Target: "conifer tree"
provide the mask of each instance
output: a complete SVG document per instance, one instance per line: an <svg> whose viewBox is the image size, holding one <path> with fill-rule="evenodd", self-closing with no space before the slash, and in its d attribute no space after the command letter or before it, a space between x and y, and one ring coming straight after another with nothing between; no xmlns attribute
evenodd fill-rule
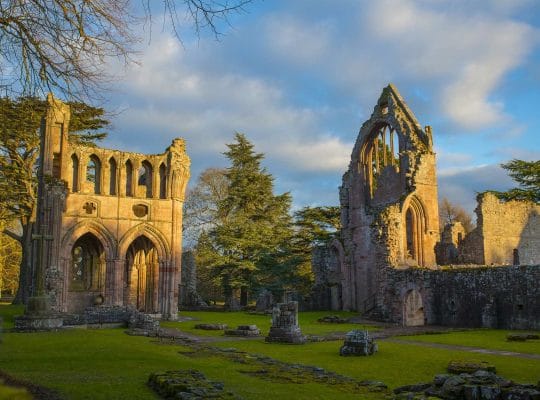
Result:
<svg viewBox="0 0 540 400"><path fill-rule="evenodd" d="M505 192L494 192L500 198L507 201L513 200L530 201L540 204L540 160L532 161L528 161L513 159L507 163L501 164L501 167L508 171L508 174L518 183L519 187L511 189Z"/></svg>
<svg viewBox="0 0 540 400"><path fill-rule="evenodd" d="M226 172L228 184L227 196L218 205L218 216L220 223L205 236L204 241L199 242L198 251L205 255L207 261L220 279L226 299L232 299L234 289L239 289L241 293L241 305L247 305L248 293L273 279L280 279L279 271L287 262L287 245L292 235L291 220L289 213L291 198L289 193L273 195L273 178L260 164L265 155L254 152L254 147L242 133L235 136L236 142L228 145L229 150L224 153L231 163Z"/></svg>

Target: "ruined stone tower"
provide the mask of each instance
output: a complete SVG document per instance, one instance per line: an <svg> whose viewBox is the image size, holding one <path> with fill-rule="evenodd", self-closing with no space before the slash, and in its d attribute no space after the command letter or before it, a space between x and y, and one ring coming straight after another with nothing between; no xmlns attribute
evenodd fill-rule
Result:
<svg viewBox="0 0 540 400"><path fill-rule="evenodd" d="M165 318L176 319L181 262L182 234L182 210L184 195L190 172L190 160L186 153L184 139L174 139L170 147L162 154L150 155L124 152L70 143L68 134L70 114L68 106L49 95L47 113L42 124L41 168L39 182L38 216L33 257L35 268L43 267L34 284L34 295L40 287L49 300L51 309L63 313L79 313L96 304L107 306L131 306L144 313L160 314Z"/></svg>
<svg viewBox="0 0 540 400"><path fill-rule="evenodd" d="M436 168L431 129L428 125L423 129L394 86L390 84L383 91L370 118L362 125L352 153L348 171L344 174L340 194L342 228L340 240L334 241L331 246L339 273L339 308L365 311L374 306L381 270L388 266L395 268L416 266L430 268L435 266L434 247L439 238Z"/></svg>

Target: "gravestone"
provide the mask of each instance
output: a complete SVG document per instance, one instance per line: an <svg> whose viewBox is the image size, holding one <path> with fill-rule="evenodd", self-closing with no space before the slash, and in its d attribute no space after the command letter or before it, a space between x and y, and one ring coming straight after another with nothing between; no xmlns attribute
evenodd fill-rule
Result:
<svg viewBox="0 0 540 400"><path fill-rule="evenodd" d="M285 303L280 303L275 306L272 311L272 325L268 335L264 340L268 342L273 342L297 344L303 344L306 342L306 338L302 334L298 324L298 303L295 301Z"/></svg>
<svg viewBox="0 0 540 400"><path fill-rule="evenodd" d="M378 349L377 345L369 335L368 331L358 330L352 330L346 334L344 345L340 349L340 355L343 356L353 355L358 356L365 356L374 354Z"/></svg>

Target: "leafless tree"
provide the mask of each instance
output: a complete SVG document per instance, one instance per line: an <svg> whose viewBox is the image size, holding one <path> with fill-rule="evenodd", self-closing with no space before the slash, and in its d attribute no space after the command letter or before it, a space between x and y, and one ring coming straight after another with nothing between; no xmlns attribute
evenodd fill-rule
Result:
<svg viewBox="0 0 540 400"><path fill-rule="evenodd" d="M184 243L186 247L190 247L196 243L201 232L209 229L215 226L218 218L218 204L226 198L227 194L228 182L225 174L227 170L218 168L208 168L201 173L196 184L193 188L188 190L184 207L183 229L184 231Z"/></svg>
<svg viewBox="0 0 540 400"><path fill-rule="evenodd" d="M447 198L443 198L439 205L439 214L441 229L446 225L455 222L461 222L464 228L467 233L471 231L474 227L471 216L464 208L456 204L451 203Z"/></svg>
<svg viewBox="0 0 540 400"><path fill-rule="evenodd" d="M86 100L101 92L111 78L107 62L115 59L126 65L136 60L135 44L143 38L134 33L136 25L148 21L152 24L151 14L153 9L150 0L141 0L144 15L137 15L135 0L0 0L0 95L17 97L22 95L40 96L49 91L66 98ZM253 0L162 0L160 4L176 36L180 39L177 27L183 14L191 19L197 34L208 29L218 38L220 22L228 23L230 14L246 11L244 7Z"/></svg>

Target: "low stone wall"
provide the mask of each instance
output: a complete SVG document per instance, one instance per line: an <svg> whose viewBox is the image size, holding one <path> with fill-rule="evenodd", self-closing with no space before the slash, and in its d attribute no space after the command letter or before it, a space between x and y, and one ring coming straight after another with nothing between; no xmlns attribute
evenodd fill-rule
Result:
<svg viewBox="0 0 540 400"><path fill-rule="evenodd" d="M516 329L540 329L540 265L528 266L478 267L458 267L442 270L411 269L401 270L386 267L381 273L376 312L385 320L410 325L422 324L422 312L424 323L450 326L503 328Z"/></svg>

